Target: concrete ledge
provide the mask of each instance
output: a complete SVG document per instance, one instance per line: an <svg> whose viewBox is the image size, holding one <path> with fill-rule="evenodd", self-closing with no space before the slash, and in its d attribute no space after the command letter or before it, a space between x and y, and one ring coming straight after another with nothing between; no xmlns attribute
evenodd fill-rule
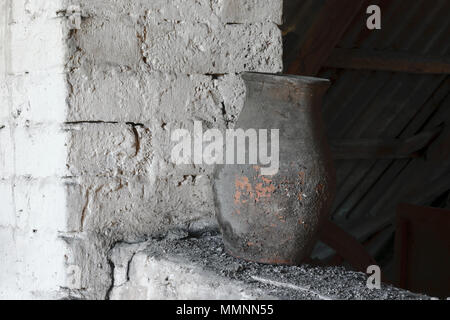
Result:
<svg viewBox="0 0 450 320"><path fill-rule="evenodd" d="M360 300L371 299L427 299L427 297L415 294L383 284L382 290L371 290L366 287L367 277L364 273L349 272L341 268L321 268L304 265L297 267L263 265L235 259L225 253L220 236L207 236L200 238L184 238L188 235L179 232L170 234L165 240L153 240L138 244L118 244L110 253L110 258L114 266L114 278L109 297L113 299L259 299L315 300L352 299Z"/></svg>

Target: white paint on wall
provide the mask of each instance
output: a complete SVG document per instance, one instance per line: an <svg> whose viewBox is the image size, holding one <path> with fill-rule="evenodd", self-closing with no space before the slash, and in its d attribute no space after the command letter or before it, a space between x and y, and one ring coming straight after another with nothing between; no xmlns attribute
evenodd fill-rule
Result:
<svg viewBox="0 0 450 320"><path fill-rule="evenodd" d="M64 182L61 178L66 173L65 162L67 157L66 134L59 125L64 121L67 107L67 93L64 69L66 50L63 21L56 17L56 8L61 1L48 1L0 0L0 7L0 97L0 201L2 205L0 209L0 299L29 299L59 298L66 294L60 290L66 285L66 257L70 256L69 248L60 237L60 232L65 232L67 222L66 195Z"/></svg>
<svg viewBox="0 0 450 320"><path fill-rule="evenodd" d="M154 235L163 235L173 228L195 231L215 226L211 166L174 166L170 161L171 148L170 131L177 128L192 128L194 121L203 121L205 125L223 130L234 123L244 103L245 87L238 74L244 71L279 72L282 68L282 51L281 32L276 25L281 23L281 0L235 0L231 1L187 0L95 0L0 0L0 150L0 201L3 205L0 212L0 298L52 298L65 296L104 299L111 284L112 276L107 254L116 241L140 241ZM72 4L81 6L83 18L80 31L68 31L64 9Z"/></svg>

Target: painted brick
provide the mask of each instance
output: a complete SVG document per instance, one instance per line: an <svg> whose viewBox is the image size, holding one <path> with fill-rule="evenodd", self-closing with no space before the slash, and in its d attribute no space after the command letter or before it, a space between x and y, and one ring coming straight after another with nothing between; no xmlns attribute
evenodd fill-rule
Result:
<svg viewBox="0 0 450 320"><path fill-rule="evenodd" d="M226 25L216 24L182 22L178 23L166 22L156 23L148 22L145 26L147 35L143 49L143 53L152 70L167 72L212 74L217 73L234 73L248 71L270 72L274 73L282 71L282 42L280 29L272 23L258 24L230 24Z"/></svg>
<svg viewBox="0 0 450 320"><path fill-rule="evenodd" d="M156 122L170 124L185 120L200 119L223 126L225 121L231 121L236 118L243 105L246 87L238 75L226 75L214 80L212 76L202 75L180 75L156 73L146 73L133 71L103 70L87 70L79 69L69 75L69 80L75 94L71 95L69 101L68 121L110 121L142 123L149 122ZM222 109L224 105L226 113L225 118Z"/></svg>
<svg viewBox="0 0 450 320"><path fill-rule="evenodd" d="M117 0L81 0L79 2L85 13L92 16L111 17L129 15L136 17L146 15L154 19L161 20L184 21L208 22L212 20L219 20L224 23L241 23L264 22L273 22L281 25L282 7L282 1L272 0L218 0L213 1L209 0L154 0L150 1L144 0L125 1Z"/></svg>
<svg viewBox="0 0 450 320"><path fill-rule="evenodd" d="M52 72L59 73L63 70L66 63L66 51L65 40L67 36L65 32L65 22L60 19L55 19L51 20L33 20L28 23L10 24L10 32L11 36L10 43L10 62L8 72L11 74L22 74L40 72Z"/></svg>

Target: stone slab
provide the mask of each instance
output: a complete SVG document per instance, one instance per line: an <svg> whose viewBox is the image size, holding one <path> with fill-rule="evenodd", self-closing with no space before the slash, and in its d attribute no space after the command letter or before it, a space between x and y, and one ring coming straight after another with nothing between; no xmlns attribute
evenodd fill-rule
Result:
<svg viewBox="0 0 450 320"><path fill-rule="evenodd" d="M154 240L138 244L118 244L111 252L110 258L114 265L114 284L112 288L110 298L115 299L239 299L247 300L260 299L305 300L387 300L430 299L425 296L412 293L384 284L380 290L366 288L367 274L348 271L342 268L322 268L305 265L301 266L275 266L258 264L239 260L228 255L223 248L221 237L212 235L194 238L182 233L177 233L162 240Z"/></svg>

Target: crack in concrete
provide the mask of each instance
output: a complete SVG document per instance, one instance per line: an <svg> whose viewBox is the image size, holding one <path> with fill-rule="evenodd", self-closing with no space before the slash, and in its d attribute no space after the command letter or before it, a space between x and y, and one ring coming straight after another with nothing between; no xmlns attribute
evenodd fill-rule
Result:
<svg viewBox="0 0 450 320"><path fill-rule="evenodd" d="M131 129L135 137L135 146L136 150L135 157L138 156L140 149L140 138L139 133L136 128L133 124L132 129Z"/></svg>
<svg viewBox="0 0 450 320"><path fill-rule="evenodd" d="M130 280L130 274L129 276L131 264L133 259L137 252L134 252L131 257L128 261L127 263L126 276L127 282L131 281Z"/></svg>
<svg viewBox="0 0 450 320"><path fill-rule="evenodd" d="M99 120L93 121L84 121L80 120L82 121L76 121L64 122L65 125L70 125L89 124L124 124L135 127L140 127L144 128L145 126L143 123L129 122L108 121Z"/></svg>
<svg viewBox="0 0 450 320"><path fill-rule="evenodd" d="M89 204L89 189L87 189L86 192L86 200L85 205L84 205L81 213L80 226L80 232L83 232L85 217L86 219L86 214L87 208Z"/></svg>
<svg viewBox="0 0 450 320"><path fill-rule="evenodd" d="M122 241L117 241L119 242L114 243L108 251L107 256L107 260L110 267L110 273L111 283L107 291L105 296L105 300L111 300L111 295L113 290L124 285L130 281L130 269L132 261L137 253L141 251L141 249L137 248L133 252L131 249L131 254L127 262L126 273L125 271L126 277L126 281L121 284L116 286L115 271L116 267L112 257L114 249L118 246L122 244L131 245L140 245L144 244L148 242L148 240L143 240L145 241L141 241L134 243L130 243Z"/></svg>
<svg viewBox="0 0 450 320"><path fill-rule="evenodd" d="M146 11L144 16L142 16L138 23L142 28L142 34L137 33L136 36L138 40L139 44L140 52L142 58L142 62L147 66L150 67L149 63L144 51L145 44L147 40L147 28L145 24L146 19L147 21L148 12Z"/></svg>
<svg viewBox="0 0 450 320"><path fill-rule="evenodd" d="M107 291L105 296L105 300L110 300L112 291L114 289L115 279L114 274L115 266L111 259L108 256L107 262L108 260L108 264L110 267L110 272L111 284ZM114 248L115 244L114 246L111 248Z"/></svg>

